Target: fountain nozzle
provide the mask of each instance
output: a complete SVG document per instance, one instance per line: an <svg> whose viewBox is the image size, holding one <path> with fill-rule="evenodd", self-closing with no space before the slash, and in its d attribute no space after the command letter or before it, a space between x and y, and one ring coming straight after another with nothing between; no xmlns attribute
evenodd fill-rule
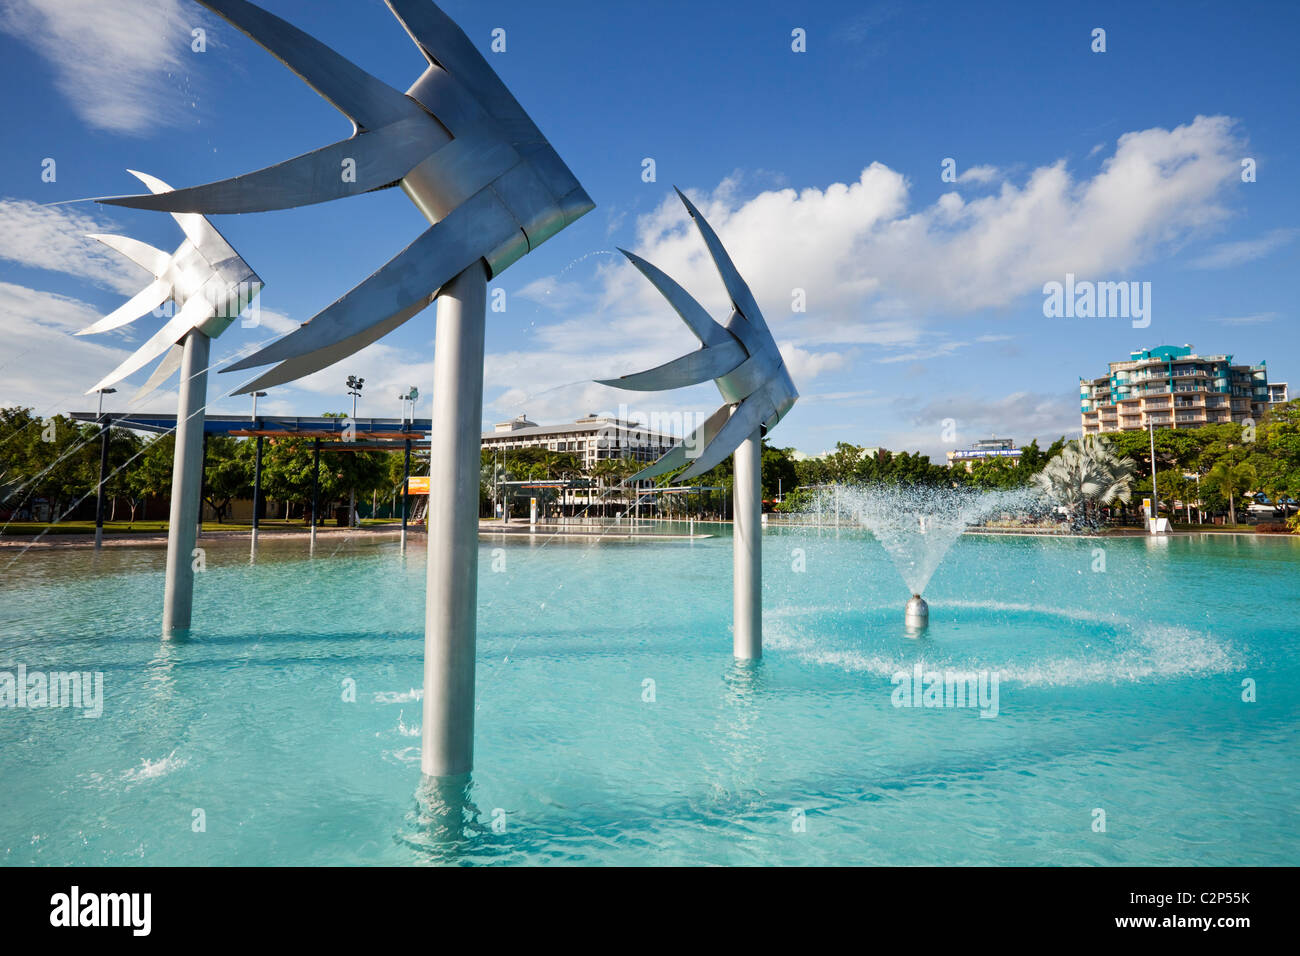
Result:
<svg viewBox="0 0 1300 956"><path fill-rule="evenodd" d="M927 602L915 592L905 606L905 623L907 627L915 629L922 629L927 627L929 614Z"/></svg>

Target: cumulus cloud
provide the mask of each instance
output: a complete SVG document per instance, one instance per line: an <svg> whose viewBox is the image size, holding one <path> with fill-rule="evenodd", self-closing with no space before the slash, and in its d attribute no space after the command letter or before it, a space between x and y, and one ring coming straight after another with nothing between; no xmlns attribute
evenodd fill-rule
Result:
<svg viewBox="0 0 1300 956"><path fill-rule="evenodd" d="M48 206L28 200L0 199L0 258L25 266L72 275L128 295L138 292L152 277L138 266L94 240L86 237L88 233L112 233L116 229L71 206Z"/></svg>
<svg viewBox="0 0 1300 956"><path fill-rule="evenodd" d="M193 10L183 10L180 0L8 0L0 9L0 29L28 43L51 64L58 88L85 123L93 128L135 134L175 120L180 113L175 97L168 94L168 75L180 69L182 55L189 55L191 30L199 22Z"/></svg>
<svg viewBox="0 0 1300 956"><path fill-rule="evenodd" d="M925 206L914 208L906 176L875 161L854 180L818 188L773 188L745 198L736 176L690 196L719 234L758 299L802 390L818 377L848 372L860 362L895 363L941 358L977 343L1001 342L1006 336L954 336L940 323L991 308L1005 308L1066 274L1117 278L1219 225L1229 214L1223 194L1236 179L1243 144L1230 117L1199 117L1182 126L1127 132L1090 178L1073 175L1064 159L1042 165L1014 182L992 166L967 170L968 182L1003 181L994 191L970 200L953 191ZM611 404L612 393L587 381L651 367L698 346L654 289L626 263L612 257L596 267L594 281L557 278L535 282L522 294L541 305L556 304L564 319L539 329L529 348L488 357L489 407L517 415L524 400L558 418ZM731 305L703 245L676 197L671 195L636 221L632 249L675 278L721 321ZM1004 410L1029 429L1042 418L1019 398ZM1052 398L1052 428L1067 425L1072 397ZM701 388L671 398L716 405L716 391Z"/></svg>

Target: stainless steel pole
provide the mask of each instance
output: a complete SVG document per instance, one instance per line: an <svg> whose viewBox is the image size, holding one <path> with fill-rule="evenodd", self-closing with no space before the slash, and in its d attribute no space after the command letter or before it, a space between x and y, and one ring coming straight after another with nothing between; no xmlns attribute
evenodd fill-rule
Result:
<svg viewBox="0 0 1300 956"><path fill-rule="evenodd" d="M475 672L478 553L478 508L487 273L479 260L443 287L437 303L430 453L430 488L428 512L422 759L421 769L428 777L447 778L466 775L472 770Z"/></svg>
<svg viewBox="0 0 1300 956"><path fill-rule="evenodd" d="M761 430L756 429L735 451L733 552L734 656L741 660L759 659L762 653L761 586L762 577L761 560L762 537L761 514Z"/></svg>
<svg viewBox="0 0 1300 956"><path fill-rule="evenodd" d="M203 459L204 415L207 369L209 362L210 338L195 328L184 339L180 377L166 568L163 620L164 637L189 630L191 625L194 578L193 562L199 517Z"/></svg>
<svg viewBox="0 0 1300 956"><path fill-rule="evenodd" d="M96 550L102 547L103 533L105 484L108 465L111 418L104 418L101 412L101 450L96 502L95 546Z"/></svg>

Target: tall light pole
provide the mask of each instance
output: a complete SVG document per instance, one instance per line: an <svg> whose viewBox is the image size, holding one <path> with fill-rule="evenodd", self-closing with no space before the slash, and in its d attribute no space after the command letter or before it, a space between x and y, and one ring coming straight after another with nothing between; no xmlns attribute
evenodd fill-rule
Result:
<svg viewBox="0 0 1300 956"><path fill-rule="evenodd" d="M347 376L348 393L353 399L351 421L354 429L356 421L357 404L365 379L354 376ZM348 516L348 523L349 527L357 526L355 506L355 483L350 489L350 496Z"/></svg>
<svg viewBox="0 0 1300 956"><path fill-rule="evenodd" d="M115 388L99 388L98 393L99 397L98 402L97 421L101 426L101 453L99 475L97 488L95 537L95 549L102 548L103 532L104 494L109 452L110 421L103 418L103 395L117 393Z"/></svg>
<svg viewBox="0 0 1300 956"><path fill-rule="evenodd" d="M1149 416L1148 420L1149 428L1152 483L1152 513L1149 527L1150 533L1155 534L1158 520L1158 499L1156 469L1156 461L1154 441L1154 418Z"/></svg>
<svg viewBox="0 0 1300 956"><path fill-rule="evenodd" d="M264 436L262 435L257 413L257 401L259 397L266 397L267 393L263 391L256 391L252 393L252 429L257 433L255 437L255 456L253 494L253 510L251 540L251 549L256 550L259 527L259 519L261 500L261 493L260 486Z"/></svg>

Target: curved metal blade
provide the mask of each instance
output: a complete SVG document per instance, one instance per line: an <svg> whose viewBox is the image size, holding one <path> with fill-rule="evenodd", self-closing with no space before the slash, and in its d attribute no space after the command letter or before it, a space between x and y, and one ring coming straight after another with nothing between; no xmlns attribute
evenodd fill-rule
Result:
<svg viewBox="0 0 1300 956"><path fill-rule="evenodd" d="M284 20L245 0L197 0L271 53L337 109L352 120L357 129L375 129L422 112L418 106L401 93L359 67L323 43Z"/></svg>
<svg viewBox="0 0 1300 956"><path fill-rule="evenodd" d="M390 262L292 333L221 371L228 372L296 358L332 346L359 335L377 321L403 313L417 303L427 304L436 290L518 230L518 224L489 190L484 190L430 228Z"/></svg>
<svg viewBox="0 0 1300 956"><path fill-rule="evenodd" d="M730 406L724 405L718 409L686 439L672 448L653 464L630 477L627 481L636 481L643 480L661 475L686 465L691 459L691 452L707 448L725 424L730 414Z"/></svg>
<svg viewBox="0 0 1300 956"><path fill-rule="evenodd" d="M145 384L132 396L130 403L134 404L152 392L180 368L183 359L184 349L183 345L175 344L169 350Z"/></svg>
<svg viewBox="0 0 1300 956"><path fill-rule="evenodd" d="M109 247L147 270L157 278L161 278L169 268L173 256L143 242L128 237L109 234L87 234L87 238L93 239Z"/></svg>
<svg viewBox="0 0 1300 956"><path fill-rule="evenodd" d="M110 314L75 334L79 336L99 333L123 326L151 312L172 296L174 290L170 281L158 279Z"/></svg>
<svg viewBox="0 0 1300 956"><path fill-rule="evenodd" d="M747 354L741 344L728 336L728 341L715 346L707 346L649 370L608 380L597 380L598 383L624 389L649 391L673 389L703 383L719 377L732 371L746 360Z"/></svg>
<svg viewBox="0 0 1300 956"><path fill-rule="evenodd" d="M512 143L545 142L544 137L497 74L457 24L430 0L385 0L389 8L430 62L447 70L465 90L474 90L474 95L502 125Z"/></svg>
<svg viewBox="0 0 1300 956"><path fill-rule="evenodd" d="M701 305L679 284L656 266L633 253L619 247L624 255L660 292L701 342L706 345L716 345L735 341L734 337L715 321Z"/></svg>
<svg viewBox="0 0 1300 956"><path fill-rule="evenodd" d="M241 385L229 394L239 395L265 389L297 380L321 370L359 351L401 325L428 306L434 297L430 296L342 341L299 357L282 362L260 376Z"/></svg>
<svg viewBox="0 0 1300 956"><path fill-rule="evenodd" d="M125 361L84 394L92 394L127 377L163 353L193 328L198 326L214 313L213 306L201 296L195 296L187 301L184 307L152 337Z"/></svg>
<svg viewBox="0 0 1300 956"><path fill-rule="evenodd" d="M744 318L760 330L766 332L767 327L750 289L739 273L713 229L685 195L674 187L703 238L721 278L735 307Z"/></svg>
<svg viewBox="0 0 1300 956"><path fill-rule="evenodd" d="M155 195L139 195L105 198L97 201L103 204L170 212L211 215L249 213L293 208L356 195L393 185L447 139L426 116L404 121L339 142L262 169L223 180ZM343 163L348 159L354 162L345 180Z"/></svg>
<svg viewBox="0 0 1300 956"><path fill-rule="evenodd" d="M674 480L679 481L688 480L708 471L734 453L737 447L757 429L761 426L764 414L762 405L758 401L747 400L735 407L727 421L693 464Z"/></svg>
<svg viewBox="0 0 1300 956"><path fill-rule="evenodd" d="M171 215L191 242L210 265L215 265L237 256L232 247L210 222L201 215L194 213L183 213L172 211ZM135 170L127 170L151 190L152 197L174 195L175 191L166 183L154 176Z"/></svg>

